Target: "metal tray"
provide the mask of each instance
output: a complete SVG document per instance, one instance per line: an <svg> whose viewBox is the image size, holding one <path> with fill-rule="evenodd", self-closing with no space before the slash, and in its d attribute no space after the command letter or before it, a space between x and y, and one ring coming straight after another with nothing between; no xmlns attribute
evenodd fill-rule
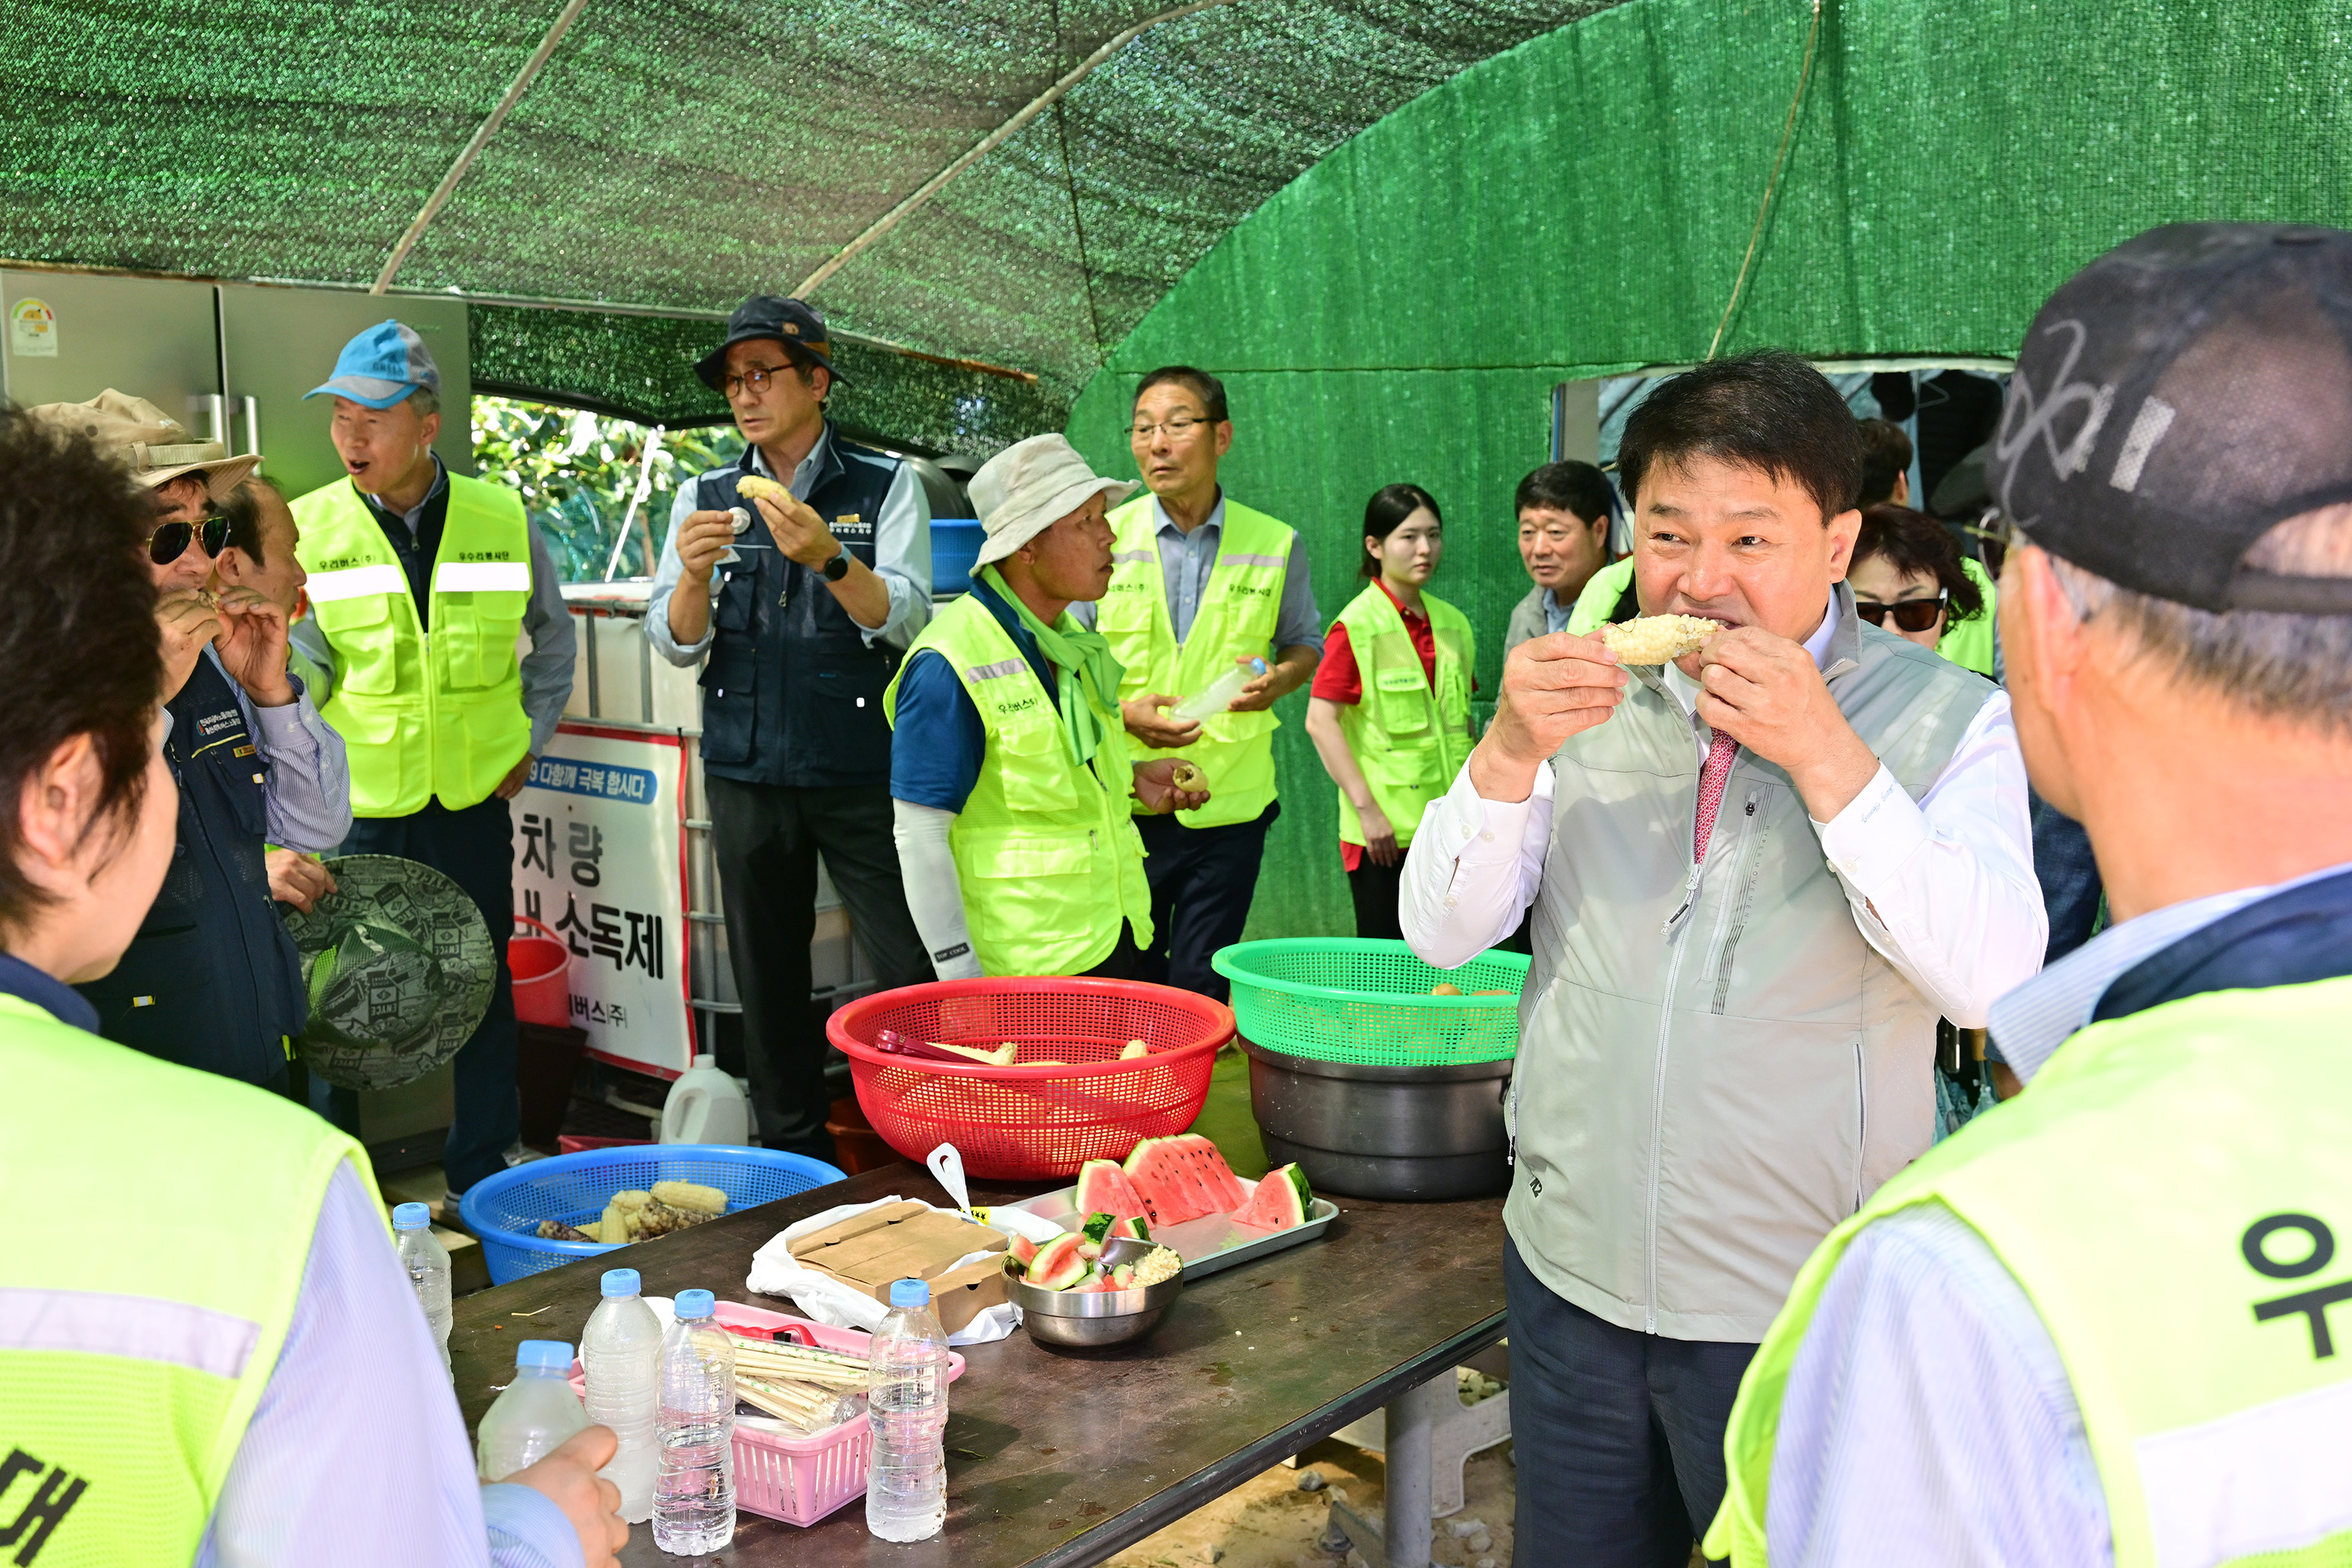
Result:
<svg viewBox="0 0 2352 1568"><path fill-rule="evenodd" d="M1184 1277L1189 1282L1319 1237L1339 1210L1335 1204L1318 1195L1312 1201L1307 1219L1298 1226L1268 1234L1237 1225L1230 1215L1213 1215L1152 1231L1152 1239L1174 1248L1185 1265ZM1076 1229L1083 1217L1075 1210L1075 1184L1016 1204L999 1206L1020 1209L1060 1226L1065 1231ZM1248 1178L1237 1178L1254 1194L1257 1182Z"/></svg>

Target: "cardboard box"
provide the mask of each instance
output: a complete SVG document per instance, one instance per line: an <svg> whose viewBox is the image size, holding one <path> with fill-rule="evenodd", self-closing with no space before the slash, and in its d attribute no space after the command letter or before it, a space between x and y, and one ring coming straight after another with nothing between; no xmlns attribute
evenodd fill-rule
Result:
<svg viewBox="0 0 2352 1568"><path fill-rule="evenodd" d="M803 1264L885 1304L890 1281L914 1277L930 1282L935 1311L949 1332L965 1326L980 1310L1005 1300L1001 1256L992 1256L960 1268L950 1267L965 1255L983 1250L1001 1255L1010 1243L1004 1233L968 1223L956 1215L910 1202L879 1207L793 1240L790 1249Z"/></svg>

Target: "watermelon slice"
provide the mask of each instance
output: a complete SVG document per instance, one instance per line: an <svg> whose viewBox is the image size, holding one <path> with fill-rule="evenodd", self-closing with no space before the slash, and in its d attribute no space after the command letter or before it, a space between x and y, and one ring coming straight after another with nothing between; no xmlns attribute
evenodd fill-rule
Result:
<svg viewBox="0 0 2352 1568"><path fill-rule="evenodd" d="M1192 1163L1204 1184L1218 1199L1216 1208L1220 1211L1232 1211L1247 1203L1249 1194L1212 1141L1199 1134L1188 1133L1180 1136L1177 1141Z"/></svg>
<svg viewBox="0 0 2352 1568"><path fill-rule="evenodd" d="M1036 1243L1016 1234L1011 1238L1004 1266L1005 1272L1014 1278L1024 1277L1039 1248Z"/></svg>
<svg viewBox="0 0 2352 1568"><path fill-rule="evenodd" d="M1310 1185L1296 1163L1270 1171L1259 1183L1248 1204L1233 1215L1236 1223L1270 1232L1287 1229L1303 1224L1314 1200Z"/></svg>
<svg viewBox="0 0 2352 1568"><path fill-rule="evenodd" d="M1030 1282L1043 1289L1066 1289L1083 1281L1090 1271L1090 1265L1080 1249L1085 1238L1080 1233L1064 1233L1040 1247L1028 1267Z"/></svg>
<svg viewBox="0 0 2352 1568"><path fill-rule="evenodd" d="M1146 1217L1153 1227L1163 1227L1220 1211L1219 1194L1213 1194L1198 1174L1194 1164L1175 1139L1149 1139L1139 1142L1122 1167L1145 1202Z"/></svg>
<svg viewBox="0 0 2352 1568"><path fill-rule="evenodd" d="M1118 1163L1104 1159L1087 1161L1079 1171L1074 1205L1080 1215L1105 1213L1117 1216L1149 1217L1144 1201Z"/></svg>
<svg viewBox="0 0 2352 1568"><path fill-rule="evenodd" d="M1148 1228L1140 1218L1117 1215L1108 1213L1095 1213L1087 1215L1079 1229L1092 1250L1086 1251L1088 1258L1098 1257L1103 1245L1112 1238L1122 1237L1149 1239Z"/></svg>

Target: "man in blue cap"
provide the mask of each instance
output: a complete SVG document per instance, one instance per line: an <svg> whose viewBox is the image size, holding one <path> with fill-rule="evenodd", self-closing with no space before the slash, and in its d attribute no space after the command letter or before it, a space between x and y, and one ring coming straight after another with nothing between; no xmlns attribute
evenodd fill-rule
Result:
<svg viewBox="0 0 2352 1568"><path fill-rule="evenodd" d="M646 630L656 650L680 666L705 656L702 751L733 969L741 1003L753 1108L765 1145L830 1158L822 1023L811 1005L810 948L820 852L867 960L884 988L934 979L934 968L908 910L893 836L890 732L881 700L908 645L929 619L929 515L924 490L908 463L846 439L826 418L825 400L837 380L824 317L801 300L754 295L734 311L725 342L697 364L698 375L725 396L748 446L740 460L681 487L650 598Z"/></svg>
<svg viewBox="0 0 2352 1568"><path fill-rule="evenodd" d="M333 398L331 436L348 475L292 502L313 614L296 629L295 639L332 680L324 716L346 740L355 821L341 853L397 856L437 868L467 890L496 938L512 930L510 802L554 733L571 689L575 639L551 556L511 490L448 472L431 449L440 426L438 370L415 331L389 319L348 342L331 379L306 395ZM500 940L496 984L488 1014L456 1058L455 1110L443 1161L453 1196L503 1167L520 1131L512 984ZM520 632L528 632L532 651L517 659Z"/></svg>

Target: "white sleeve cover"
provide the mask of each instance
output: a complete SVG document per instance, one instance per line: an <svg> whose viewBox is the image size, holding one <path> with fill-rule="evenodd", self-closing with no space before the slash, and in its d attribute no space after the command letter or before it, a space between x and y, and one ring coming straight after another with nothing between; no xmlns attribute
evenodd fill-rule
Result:
<svg viewBox="0 0 2352 1568"><path fill-rule="evenodd" d="M894 798L894 833L908 909L940 979L980 978L983 973L974 953L964 912L959 878L949 844L949 833L955 813Z"/></svg>

